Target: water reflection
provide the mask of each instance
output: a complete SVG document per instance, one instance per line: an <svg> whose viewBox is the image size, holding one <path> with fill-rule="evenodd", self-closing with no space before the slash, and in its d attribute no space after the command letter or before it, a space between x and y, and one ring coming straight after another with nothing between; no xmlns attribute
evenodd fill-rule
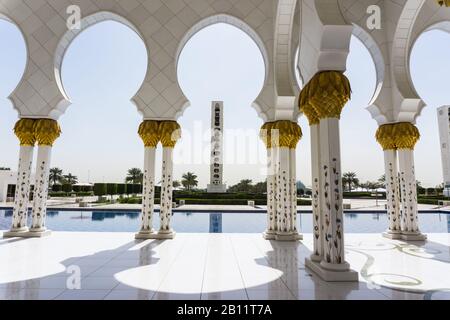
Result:
<svg viewBox="0 0 450 320"><path fill-rule="evenodd" d="M222 233L222 213L211 213L209 216L209 232L212 233Z"/></svg>
<svg viewBox="0 0 450 320"><path fill-rule="evenodd" d="M140 211L63 211L49 210L47 214L47 227L54 231L99 232L134 232L140 228ZM175 212L172 220L174 229L181 233L261 233L265 230L267 222L266 213L233 213L215 212L211 213L205 212ZM350 233L379 233L384 232L388 224L387 214L383 213L361 213L353 212L344 214L345 232ZM420 214L420 222L422 231L428 233L450 233L450 215L443 212L434 214ZM312 215L308 213L298 214L297 226L301 233L311 233L312 228ZM0 230L7 230L11 225L13 210L0 210ZM154 228L158 230L160 221L158 212L154 214ZM29 223L31 223L31 213L29 213Z"/></svg>

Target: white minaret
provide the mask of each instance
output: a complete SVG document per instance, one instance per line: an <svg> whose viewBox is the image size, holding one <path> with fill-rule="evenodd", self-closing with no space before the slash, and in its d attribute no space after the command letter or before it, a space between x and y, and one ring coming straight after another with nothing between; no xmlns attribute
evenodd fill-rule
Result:
<svg viewBox="0 0 450 320"><path fill-rule="evenodd" d="M443 171L443 175L445 188L444 193L446 196L450 196L450 106L444 106L439 108L438 109L438 120L440 137L441 149L442 161Z"/></svg>
<svg viewBox="0 0 450 320"><path fill-rule="evenodd" d="M223 183L223 106L224 106L223 102L218 102L214 101L212 104L211 129L212 134L211 143L211 160L210 179L210 183L207 187L208 193L225 193L227 188Z"/></svg>

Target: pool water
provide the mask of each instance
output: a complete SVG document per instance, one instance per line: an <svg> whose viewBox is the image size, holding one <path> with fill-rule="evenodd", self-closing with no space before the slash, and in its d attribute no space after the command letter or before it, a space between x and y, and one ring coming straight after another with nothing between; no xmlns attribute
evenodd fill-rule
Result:
<svg viewBox="0 0 450 320"><path fill-rule="evenodd" d="M260 233L264 231L267 224L267 218L265 213L206 213L176 212L173 217L172 226L177 232L188 233ZM94 211L90 212L64 211L48 211L47 226L50 230L58 231L97 232L136 232L140 227L140 212L116 212ZM344 215L345 233L379 233L385 231L388 225L387 215L378 213L349 213ZM450 233L450 213L429 213L419 215L421 231L427 233ZM298 214L298 229L306 233L312 233L312 214ZM12 210L0 210L0 230L7 230L11 227ZM159 229L159 213L155 213L154 224L155 229Z"/></svg>

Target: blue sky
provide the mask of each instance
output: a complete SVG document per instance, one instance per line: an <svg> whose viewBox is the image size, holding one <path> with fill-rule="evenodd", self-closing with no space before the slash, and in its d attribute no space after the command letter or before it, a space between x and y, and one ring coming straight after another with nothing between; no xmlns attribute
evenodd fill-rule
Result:
<svg viewBox="0 0 450 320"><path fill-rule="evenodd" d="M83 181L122 181L128 168L143 166L143 146L136 132L142 119L130 99L138 89L144 78L147 64L146 52L141 39L128 28L115 22L104 22L85 31L72 43L64 60L63 69L63 83L73 103L60 122L64 133L55 145L52 164L78 176ZM225 130L245 130L256 133L262 124L251 104L261 90L264 78L264 64L257 46L247 35L232 26L220 24L208 27L196 34L187 45L182 53L178 70L180 85L192 104L179 121L186 133L176 150L176 154L181 155L183 150L192 149L187 137L198 125L208 128L210 119L210 101L225 100ZM438 106L450 103L450 62L448 58L450 51L450 35L439 31L423 34L414 48L411 62L414 81L418 91L428 105L417 122L423 137L417 147L416 158L417 177L424 185L433 186L441 183L442 178L436 112ZM383 173L383 153L373 137L378 126L365 109L372 95L375 85L375 71L369 53L358 40L353 38L347 73L352 83L354 95L352 100L344 110L341 123L342 163L344 171L356 171L362 181L378 179ZM12 131L17 115L7 97L19 82L25 65L25 46L18 30L10 23L0 20L0 112L0 166L17 167L18 143ZM226 164L225 169L225 181L230 185L246 177L260 182L265 178L261 165L247 164ZM298 177L306 183L310 184L310 157L309 132L306 119L302 117L299 121L305 135L298 148ZM209 178L209 167L207 163L197 164L188 161L175 165L175 177L179 179L184 172L193 171L200 176L200 186L205 186ZM261 142L257 142L259 151L264 149ZM203 142L207 146L207 135Z"/></svg>

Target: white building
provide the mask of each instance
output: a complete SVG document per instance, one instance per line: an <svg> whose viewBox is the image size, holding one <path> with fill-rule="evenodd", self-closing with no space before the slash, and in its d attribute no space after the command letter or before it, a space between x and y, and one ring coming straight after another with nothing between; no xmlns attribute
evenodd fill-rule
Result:
<svg viewBox="0 0 450 320"><path fill-rule="evenodd" d="M15 192L15 188L17 181L17 172L13 171L0 170L0 203L13 202L14 202ZM31 181L34 181L34 174L32 174L31 177ZM33 191L34 186L31 186L31 187Z"/></svg>
<svg viewBox="0 0 450 320"><path fill-rule="evenodd" d="M441 147L441 151L443 172L443 179L445 187L444 193L446 196L450 196L450 106L444 106L439 108L438 109L438 117L439 131Z"/></svg>
<svg viewBox="0 0 450 320"><path fill-rule="evenodd" d="M208 193L225 193L227 188L223 183L223 109L224 105L223 102L212 102L211 123L211 158L210 179L210 183L207 187Z"/></svg>

